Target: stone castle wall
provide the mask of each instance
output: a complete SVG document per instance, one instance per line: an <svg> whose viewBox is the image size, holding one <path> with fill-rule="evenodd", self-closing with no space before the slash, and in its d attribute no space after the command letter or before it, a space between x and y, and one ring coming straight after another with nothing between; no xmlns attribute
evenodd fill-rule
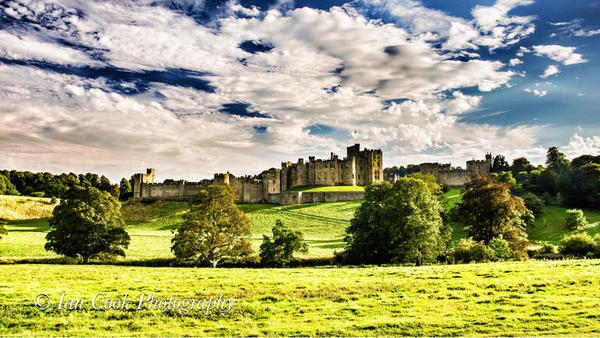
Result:
<svg viewBox="0 0 600 338"><path fill-rule="evenodd" d="M446 184L456 186L463 185L469 182L475 174L486 175L490 173L491 159L491 154L486 154L485 160L471 160L466 162L466 169L450 167L452 166L450 164L430 163L424 163L420 164L420 172L424 174L430 174L436 177L440 184Z"/></svg>
<svg viewBox="0 0 600 338"><path fill-rule="evenodd" d="M332 152L329 160L316 159L311 156L307 162L300 158L297 163L284 162L281 169L272 168L264 171L260 175L236 177L229 172L222 174L215 174L213 180L204 180L200 182L174 181L167 183L154 183L155 173L154 169L148 169L146 174L134 174L133 198L182 199L193 197L201 190L211 185L229 185L235 189L238 194L238 203L259 203L266 202L280 204L288 204L316 202L352 200L364 198L364 192L284 192L291 188L317 185L321 186L352 185L366 186L383 180L382 151L365 149L361 151L359 144L347 148L347 156L341 160Z"/></svg>

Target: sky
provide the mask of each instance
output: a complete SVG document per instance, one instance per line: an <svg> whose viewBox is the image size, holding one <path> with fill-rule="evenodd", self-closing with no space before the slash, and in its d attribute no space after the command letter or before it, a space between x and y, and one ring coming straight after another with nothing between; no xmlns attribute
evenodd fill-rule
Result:
<svg viewBox="0 0 600 338"><path fill-rule="evenodd" d="M502 154L510 161L523 155L536 164L543 164L547 147L556 146L570 158L585 154L600 155L600 0L523 0L469 1L416 0L294 1L217 0L57 1L7 0L0 2L0 168L52 172L93 172L106 175L114 181L153 166L159 181L167 178L197 180L228 170L237 175L251 174L311 155L326 159L332 151L344 157L346 147L354 144L383 150L384 166L442 162L462 167L467 159L482 159L485 153Z"/></svg>

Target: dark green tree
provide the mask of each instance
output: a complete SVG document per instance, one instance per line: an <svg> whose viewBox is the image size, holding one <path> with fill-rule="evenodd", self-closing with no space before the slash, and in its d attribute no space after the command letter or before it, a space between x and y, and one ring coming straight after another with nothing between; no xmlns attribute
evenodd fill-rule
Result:
<svg viewBox="0 0 600 338"><path fill-rule="evenodd" d="M0 195L19 195L19 191L17 191L16 187L15 187L7 176L0 174Z"/></svg>
<svg viewBox="0 0 600 338"><path fill-rule="evenodd" d="M494 157L492 165L490 169L490 172L494 172L496 173L510 170L510 166L503 155L498 154Z"/></svg>
<svg viewBox="0 0 600 338"><path fill-rule="evenodd" d="M55 229L46 235L47 242L44 249L69 257L80 258L85 264L90 259L102 254L125 256L124 250L128 247L130 238L125 229L125 225L120 210L120 202L108 193L100 191L95 188L84 188L76 187L71 189L67 195L54 210L52 217L49 221L49 225Z"/></svg>
<svg viewBox="0 0 600 338"><path fill-rule="evenodd" d="M4 221L0 221L0 239L2 239L3 235L6 235L7 233L7 231L5 227L4 226L6 223Z"/></svg>
<svg viewBox="0 0 600 338"><path fill-rule="evenodd" d="M487 244L490 240L501 235L509 242L517 257L524 254L528 242L525 230L527 218L531 217L521 199L510 194L510 187L505 183L496 183L492 177L476 175L472 181L467 184L462 196L462 202L458 204L458 212L463 218L466 225L465 229L470 237L477 241L482 241Z"/></svg>
<svg viewBox="0 0 600 338"><path fill-rule="evenodd" d="M525 172L530 172L530 171L535 169L535 168L529 161L529 160L524 157L521 157L514 159L511 166L510 165L510 169L515 177L516 177L518 173Z"/></svg>
<svg viewBox="0 0 600 338"><path fill-rule="evenodd" d="M292 261L294 252L308 253L308 246L303 240L303 234L298 231L294 231L284 225L282 221L278 219L275 226L272 229L273 238L263 234L263 242L260 247L260 255L261 261L264 265L281 267L286 265Z"/></svg>
<svg viewBox="0 0 600 338"><path fill-rule="evenodd" d="M443 225L441 214L443 209L436 197L422 180L411 178L402 178L393 185L386 182L369 186L365 191L365 200L357 211L348 228L345 240L348 244L343 256L351 263L372 263L376 264L391 263L413 263L417 265L433 262L445 248L445 243L441 229Z"/></svg>
<svg viewBox="0 0 600 338"><path fill-rule="evenodd" d="M184 222L175 229L175 234L172 240L172 251L179 260L197 260L204 263L209 263L215 268L220 261L227 259L232 260L238 260L246 257L252 253L251 244L245 239L251 235L251 219L241 211L235 203L236 199L236 192L229 186L214 185L200 191L190 203L190 211L184 215Z"/></svg>
<svg viewBox="0 0 600 338"><path fill-rule="evenodd" d="M98 189L104 191L111 193L112 193L113 189L113 187L109 179L103 175L102 175L100 179Z"/></svg>
<svg viewBox="0 0 600 338"><path fill-rule="evenodd" d="M125 178L122 178L119 184L120 194L120 199L124 201L128 199L128 198L132 196L132 187L130 181Z"/></svg>
<svg viewBox="0 0 600 338"><path fill-rule="evenodd" d="M569 161L562 152L559 151L558 148L553 146L548 149L546 157L546 164L547 168L556 172L560 174L563 171L568 168L570 164Z"/></svg>

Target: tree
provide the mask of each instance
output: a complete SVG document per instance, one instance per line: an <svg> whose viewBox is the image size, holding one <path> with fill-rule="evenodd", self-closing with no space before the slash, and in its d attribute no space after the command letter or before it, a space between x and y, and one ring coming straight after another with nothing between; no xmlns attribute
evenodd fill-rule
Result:
<svg viewBox="0 0 600 338"><path fill-rule="evenodd" d="M15 186L10 180L7 176L0 174L0 195L19 195L19 190L18 192Z"/></svg>
<svg viewBox="0 0 600 338"><path fill-rule="evenodd" d="M270 266L284 266L293 260L293 254L295 251L303 253L308 253L308 245L304 242L302 233L298 231L293 231L285 226L282 221L278 219L275 226L272 229L273 236L271 240L270 236L263 235L263 242L260 247L260 253L261 263Z"/></svg>
<svg viewBox="0 0 600 338"><path fill-rule="evenodd" d="M55 229L47 234L45 249L68 257L81 258L84 263L100 254L104 254L125 256L124 249L128 247L130 238L125 229L125 225L120 210L120 202L108 193L100 191L95 188L85 188L75 187L70 190L66 198L62 199L59 205L54 209L52 217L49 221L49 225Z"/></svg>
<svg viewBox="0 0 600 338"><path fill-rule="evenodd" d="M4 221L0 221L0 239L2 239L2 236L7 234L7 231L4 226L6 223Z"/></svg>
<svg viewBox="0 0 600 338"><path fill-rule="evenodd" d="M126 178L122 178L119 184L120 194L120 199L123 200L127 200L131 195L132 191L132 187L130 182Z"/></svg>
<svg viewBox="0 0 600 338"><path fill-rule="evenodd" d="M559 175L555 171L547 169L541 172L538 177L538 184L542 192L546 192L552 195L556 195L556 187L559 179Z"/></svg>
<svg viewBox="0 0 600 338"><path fill-rule="evenodd" d="M98 189L104 191L109 192L109 193L113 191L113 187L109 179L103 175L102 175L100 179Z"/></svg>
<svg viewBox="0 0 600 338"><path fill-rule="evenodd" d="M423 181L432 194L437 195L441 194L443 192L443 188L442 187L438 182L436 177L430 174L425 174L418 172L420 173L412 173L408 176Z"/></svg>
<svg viewBox="0 0 600 338"><path fill-rule="evenodd" d="M215 268L220 261L226 259L234 260L248 256L252 251L250 243L242 237L250 237L252 220L240 210L235 203L236 199L236 191L229 186L213 185L200 191L190 203L190 211L184 215L184 222L175 229L175 234L172 240L172 251L179 260L195 259L205 263L210 263Z"/></svg>
<svg viewBox="0 0 600 338"><path fill-rule="evenodd" d="M555 171L560 174L564 170L569 167L570 164L569 161L562 152L559 151L558 148L553 146L548 149L546 157L546 164L547 168Z"/></svg>
<svg viewBox="0 0 600 338"><path fill-rule="evenodd" d="M513 251L518 256L523 254L528 242L525 230L526 220L533 216L527 214L527 210L522 200L510 194L510 187L505 183L496 183L492 177L476 175L472 181L466 185L458 211L465 221L467 234L476 241L483 241L487 244L490 240L501 235L509 242Z"/></svg>
<svg viewBox="0 0 600 338"><path fill-rule="evenodd" d="M445 243L441 231L443 224L440 213L443 209L437 199L428 188L424 181L413 178L401 178L393 185L386 182L369 186L365 190L365 200L356 212L347 231L345 240L348 244L344 253L345 258L351 263L372 263L376 264L391 263L412 263L419 265L435 261L438 256L445 248Z"/></svg>
<svg viewBox="0 0 600 338"><path fill-rule="evenodd" d="M500 172L507 171L511 168L510 167L504 156L499 154L494 157L492 165L490 169L490 172Z"/></svg>
<svg viewBox="0 0 600 338"><path fill-rule="evenodd" d="M543 212L543 208L545 204L543 199L532 193L529 192L521 196L526 207L529 210L535 215L539 215Z"/></svg>
<svg viewBox="0 0 600 338"><path fill-rule="evenodd" d="M515 176L519 173L524 171L529 172L535 168L530 162L529 160L524 157L520 157L513 160L513 162L510 168L513 174L513 176Z"/></svg>
<svg viewBox="0 0 600 338"><path fill-rule="evenodd" d="M567 209L569 210L566 210L567 217L566 215L565 223L568 229L573 230L581 229L581 228L585 227L588 223L587 219L584 215L583 211L579 209Z"/></svg>

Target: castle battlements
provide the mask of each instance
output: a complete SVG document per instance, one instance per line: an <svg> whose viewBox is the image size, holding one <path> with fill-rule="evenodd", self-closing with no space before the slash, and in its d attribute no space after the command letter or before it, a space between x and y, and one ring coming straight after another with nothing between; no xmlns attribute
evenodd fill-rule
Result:
<svg viewBox="0 0 600 338"><path fill-rule="evenodd" d="M331 151L329 159L317 159L313 156L309 156L307 163L300 157L296 163L289 162L281 162L281 169L271 168L257 175L248 175L237 177L229 172L223 173L215 173L212 179L206 179L199 182L188 182L184 180L167 180L162 183L155 183L155 170L150 168L144 173L134 174L133 198L188 198L194 196L202 189L210 185L231 185L238 193L238 202L245 203L255 203L273 201L272 195L282 193L289 189L297 187L319 185L325 186L342 185L354 185L365 186L383 180L382 154L381 150L360 149L360 145L356 144L347 148L347 155L343 160Z"/></svg>
<svg viewBox="0 0 600 338"><path fill-rule="evenodd" d="M435 176L439 183L451 185L463 185L469 182L475 173L483 175L489 174L491 163L491 154L486 154L485 160L470 160L466 162L466 169L462 169L461 167L452 167L450 163L442 164L436 162L434 163L423 163L419 165L421 173Z"/></svg>

